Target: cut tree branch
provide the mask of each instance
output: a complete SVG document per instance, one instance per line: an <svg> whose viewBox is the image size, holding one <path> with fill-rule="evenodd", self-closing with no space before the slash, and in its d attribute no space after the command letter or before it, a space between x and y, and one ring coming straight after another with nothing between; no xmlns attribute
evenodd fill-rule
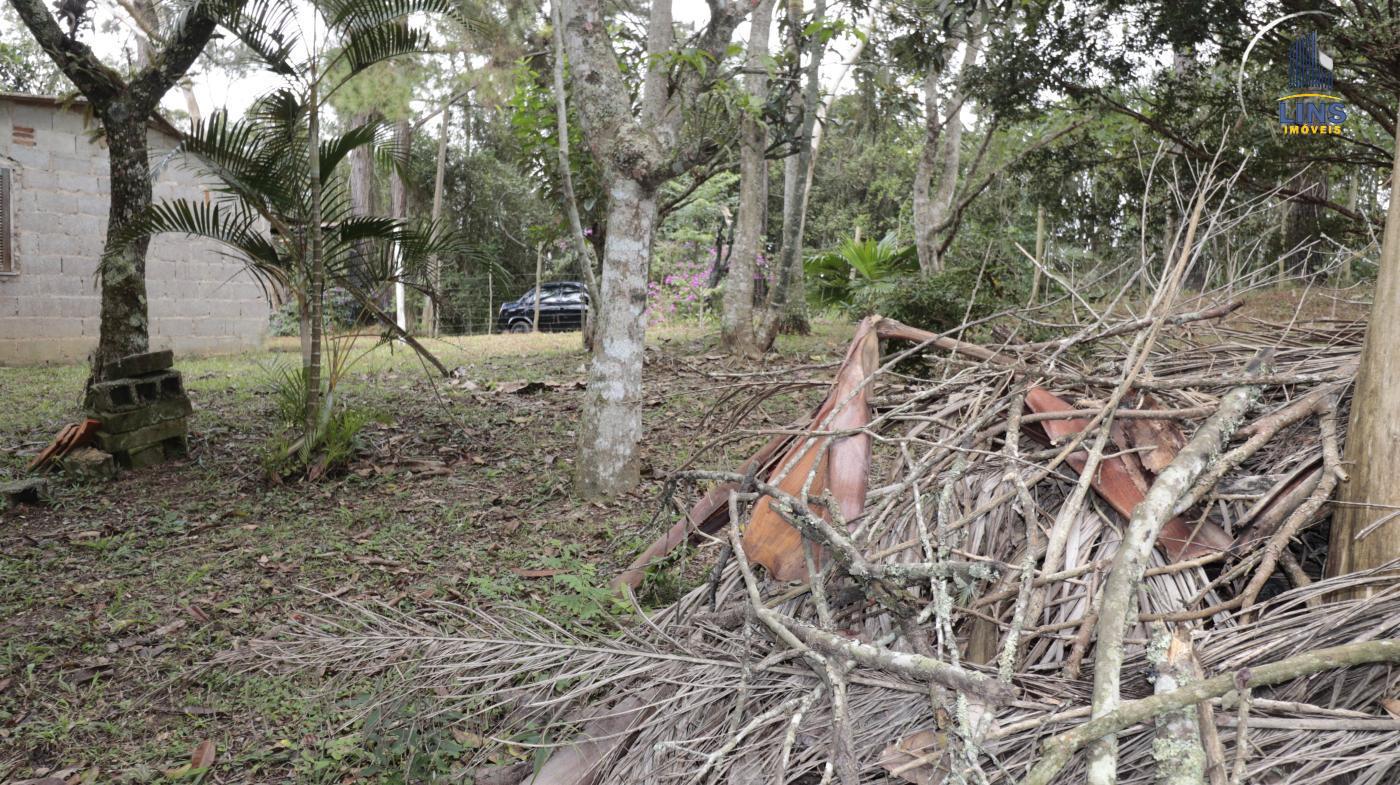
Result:
<svg viewBox="0 0 1400 785"><path fill-rule="evenodd" d="M1042 757L1020 785L1049 785L1077 751L1089 743L1172 711L1207 700L1227 695L1236 690L1236 672L1230 672L1165 693L1126 702L1113 711L1045 741L1042 746ZM1400 662L1400 640L1388 639L1354 643L1317 650L1269 664L1251 667L1244 681L1247 688L1268 686L1323 671L1381 662Z"/></svg>

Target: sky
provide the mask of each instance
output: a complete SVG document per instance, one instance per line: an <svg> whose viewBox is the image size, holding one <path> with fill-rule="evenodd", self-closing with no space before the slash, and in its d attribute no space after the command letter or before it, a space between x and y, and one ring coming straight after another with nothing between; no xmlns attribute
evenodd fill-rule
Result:
<svg viewBox="0 0 1400 785"><path fill-rule="evenodd" d="M218 68L201 59L193 75L193 89L201 110L206 114L215 109L226 108L237 116L256 98L279 85L279 79L261 71L240 77ZM96 5L93 28L79 33L105 61L114 62L125 60L134 49L134 28L125 12L113 0L105 0ZM708 21L709 11L706 0L673 0L673 13L675 21L699 27ZM847 36L836 41L824 60L823 77L829 88L852 49L854 40ZM165 97L162 105L169 112L185 113L187 104L180 90L172 90ZM748 37L747 21L736 32L735 41L746 41ZM776 19L770 40L777 41Z"/></svg>

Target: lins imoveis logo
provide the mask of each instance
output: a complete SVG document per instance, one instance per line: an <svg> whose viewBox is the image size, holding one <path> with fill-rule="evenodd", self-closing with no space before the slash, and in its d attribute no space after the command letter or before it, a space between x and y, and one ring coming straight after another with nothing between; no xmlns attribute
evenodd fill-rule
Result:
<svg viewBox="0 0 1400 785"><path fill-rule="evenodd" d="M1278 113L1283 132L1288 135L1339 134L1347 117L1346 107L1341 98L1328 94L1333 88L1333 59L1319 49L1316 32L1312 32L1294 41L1289 52L1289 86L1293 93L1278 99Z"/></svg>

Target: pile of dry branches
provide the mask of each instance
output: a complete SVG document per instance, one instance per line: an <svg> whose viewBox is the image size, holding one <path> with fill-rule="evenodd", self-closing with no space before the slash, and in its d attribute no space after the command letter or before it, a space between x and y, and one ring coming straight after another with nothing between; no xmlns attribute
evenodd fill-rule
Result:
<svg viewBox="0 0 1400 785"><path fill-rule="evenodd" d="M779 432L736 472L679 472L675 483L701 491L697 503L615 583L628 592L663 555L687 541L723 551L710 581L659 612L643 612L612 636L585 637L528 613L442 605L414 616L356 607L354 619L310 618L290 634L256 647L262 654L318 668L387 670L401 675L404 695L429 695L487 739L473 774L479 782L584 783L665 782L1170 783L1390 783L1400 776L1400 600L1394 577L1357 575L1322 580L1329 498L1344 475L1338 445L1360 343L1359 325L1323 322L1271 324L1232 315L1235 303L1173 314L1160 297L1147 317L1082 324L1056 340L976 345L873 317L862 323L824 403L802 427ZM541 767L487 765L493 746L529 740L549 750Z"/></svg>

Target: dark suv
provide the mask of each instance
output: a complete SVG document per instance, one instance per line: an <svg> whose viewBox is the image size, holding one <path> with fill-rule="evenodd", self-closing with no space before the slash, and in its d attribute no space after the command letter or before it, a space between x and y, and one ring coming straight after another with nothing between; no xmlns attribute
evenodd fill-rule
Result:
<svg viewBox="0 0 1400 785"><path fill-rule="evenodd" d="M581 329L591 301L584 284L577 282L556 282L543 284L539 288L540 297L539 314L541 331L569 331ZM535 289L532 287L516 300L504 303L500 307L497 320L497 329L502 332L524 333L532 330L535 311Z"/></svg>

